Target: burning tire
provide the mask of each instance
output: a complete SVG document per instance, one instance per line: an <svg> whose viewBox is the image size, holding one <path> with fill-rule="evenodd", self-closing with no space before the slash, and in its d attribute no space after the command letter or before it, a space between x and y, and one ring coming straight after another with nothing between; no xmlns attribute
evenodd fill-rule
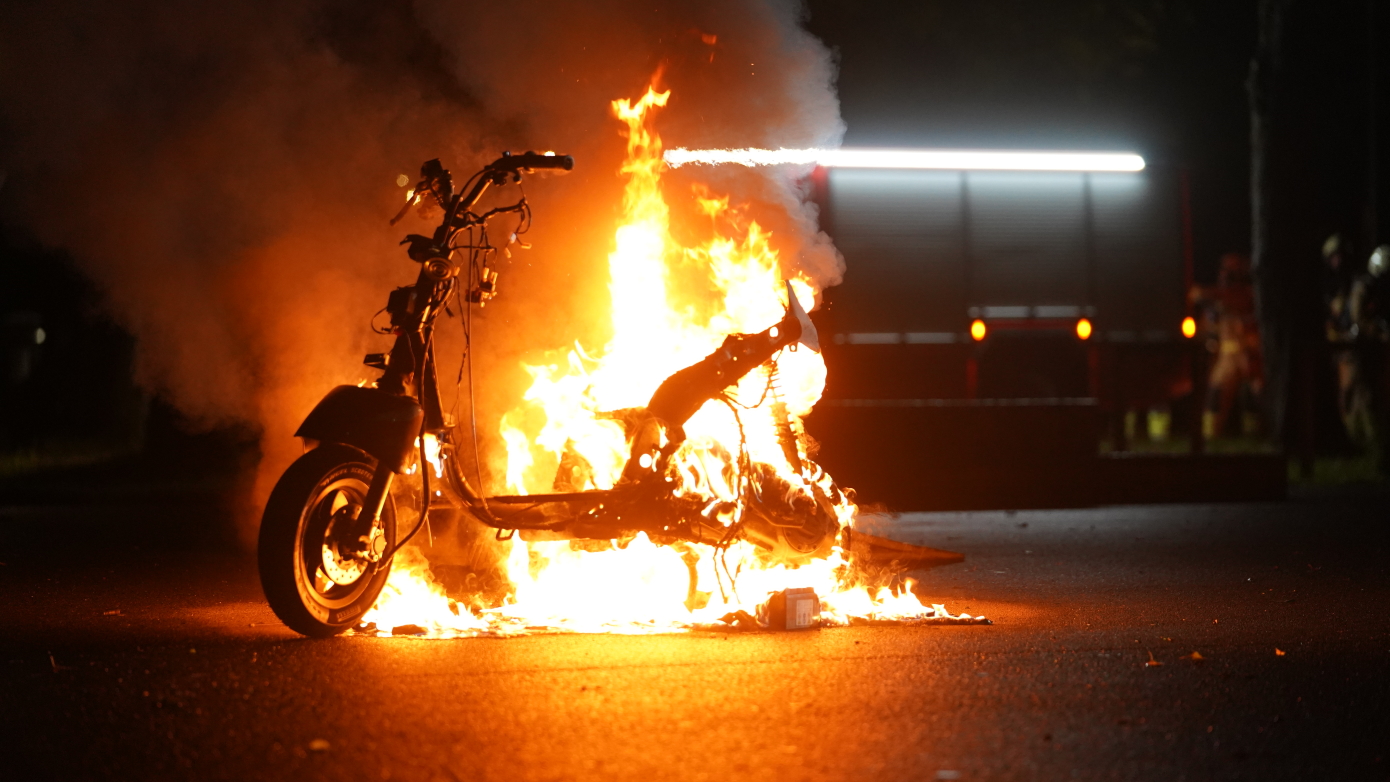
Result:
<svg viewBox="0 0 1390 782"><path fill-rule="evenodd" d="M374 604L389 575L389 561L372 558L395 548L396 530L394 502L388 494L379 522L364 535L353 535L376 466L371 458L348 446L327 444L308 452L293 463L276 484L264 512L259 533L258 560L262 587L273 611L289 628L310 637L327 637L343 632Z"/></svg>

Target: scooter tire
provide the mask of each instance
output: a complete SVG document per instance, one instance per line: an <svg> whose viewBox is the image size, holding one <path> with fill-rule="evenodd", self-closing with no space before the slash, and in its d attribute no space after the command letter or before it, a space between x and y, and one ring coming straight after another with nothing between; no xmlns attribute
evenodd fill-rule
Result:
<svg viewBox="0 0 1390 782"><path fill-rule="evenodd" d="M376 466L375 460L354 448L337 444L324 444L304 454L289 467L274 487L263 514L258 538L258 565L263 592L275 615L291 629L308 637L323 638L339 634L354 626L374 604L389 576L390 562L364 563L359 577L347 584L330 581L322 564L327 533L333 514L347 502L362 504ZM380 518L388 552L395 548L396 532L394 501L388 495Z"/></svg>

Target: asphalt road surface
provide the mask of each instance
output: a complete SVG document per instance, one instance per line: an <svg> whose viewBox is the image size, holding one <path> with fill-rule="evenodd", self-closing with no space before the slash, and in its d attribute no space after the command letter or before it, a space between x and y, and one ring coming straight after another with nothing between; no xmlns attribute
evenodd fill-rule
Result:
<svg viewBox="0 0 1390 782"><path fill-rule="evenodd" d="M442 641L378 638L300 639L280 626L262 601L249 558L209 554L208 542L134 547L156 510L113 510L96 503L0 510L0 779L660 780L801 779L1045 780L1390 779L1390 582L1386 496L1365 494L1262 505L1117 507L1069 511L906 515L893 522L896 537L965 553L967 562L928 573L922 591L931 600L996 620L994 626L858 627L794 633L628 636L562 635Z"/></svg>

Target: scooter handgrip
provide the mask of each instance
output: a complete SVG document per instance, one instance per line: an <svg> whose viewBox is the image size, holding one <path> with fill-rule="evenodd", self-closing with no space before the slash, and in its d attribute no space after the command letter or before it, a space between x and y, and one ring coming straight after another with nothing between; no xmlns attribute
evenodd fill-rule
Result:
<svg viewBox="0 0 1390 782"><path fill-rule="evenodd" d="M568 171L573 169L574 162L572 156L567 155L543 154L528 152L521 156L525 161L519 167L535 169L558 169Z"/></svg>
<svg viewBox="0 0 1390 782"><path fill-rule="evenodd" d="M571 155L542 154L529 151L521 154L505 156L494 163L493 167L511 170L528 169L534 170L545 169L555 169L569 171L573 169L574 162Z"/></svg>

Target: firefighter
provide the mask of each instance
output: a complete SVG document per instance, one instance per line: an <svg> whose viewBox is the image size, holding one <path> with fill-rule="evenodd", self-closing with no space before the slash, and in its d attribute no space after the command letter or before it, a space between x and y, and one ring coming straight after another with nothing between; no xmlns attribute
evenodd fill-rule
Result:
<svg viewBox="0 0 1390 782"><path fill-rule="evenodd" d="M1349 432L1357 442L1378 458L1382 458L1386 449L1388 411L1386 364L1387 345L1390 341L1390 325L1387 321L1387 298L1390 294L1390 279L1386 274L1390 259L1390 245L1380 245L1368 258L1364 271L1354 275L1347 298L1346 311L1353 339L1350 351L1354 356L1355 381L1350 405L1344 416L1351 416L1346 423Z"/></svg>
<svg viewBox="0 0 1390 782"><path fill-rule="evenodd" d="M1381 245L1370 255L1364 272L1355 276L1351 286L1348 302L1349 319L1356 327L1358 336L1380 343L1390 340L1390 325L1387 321L1387 303L1387 296L1390 292L1390 280L1385 273L1390 265L1390 245Z"/></svg>
<svg viewBox="0 0 1390 782"><path fill-rule="evenodd" d="M1253 286L1248 257L1238 253L1228 253L1222 257L1216 286L1195 286L1189 294L1193 304L1204 312L1211 349L1215 354L1208 377L1208 392L1202 424L1205 437L1227 433L1232 412L1238 408L1242 412L1240 430L1245 435L1256 434L1259 426L1258 410L1263 381L1260 338L1255 311Z"/></svg>
<svg viewBox="0 0 1390 782"><path fill-rule="evenodd" d="M1333 234L1323 243L1322 254L1324 263L1323 290L1326 309L1326 320L1325 327L1327 339L1334 344L1343 344L1354 338L1356 331L1351 320L1349 301L1354 276L1347 260L1347 249L1340 234Z"/></svg>
<svg viewBox="0 0 1390 782"><path fill-rule="evenodd" d="M1358 272L1350 260L1353 256L1339 234L1333 234L1324 244L1322 252L1324 261L1324 296L1326 307L1325 333L1331 348L1338 386L1338 410L1346 432L1354 444L1370 451L1377 449L1377 435L1373 399L1367 371L1375 363L1366 359L1367 348L1373 346L1378 328L1374 321L1376 283L1383 269L1372 276L1369 263L1365 272Z"/></svg>

